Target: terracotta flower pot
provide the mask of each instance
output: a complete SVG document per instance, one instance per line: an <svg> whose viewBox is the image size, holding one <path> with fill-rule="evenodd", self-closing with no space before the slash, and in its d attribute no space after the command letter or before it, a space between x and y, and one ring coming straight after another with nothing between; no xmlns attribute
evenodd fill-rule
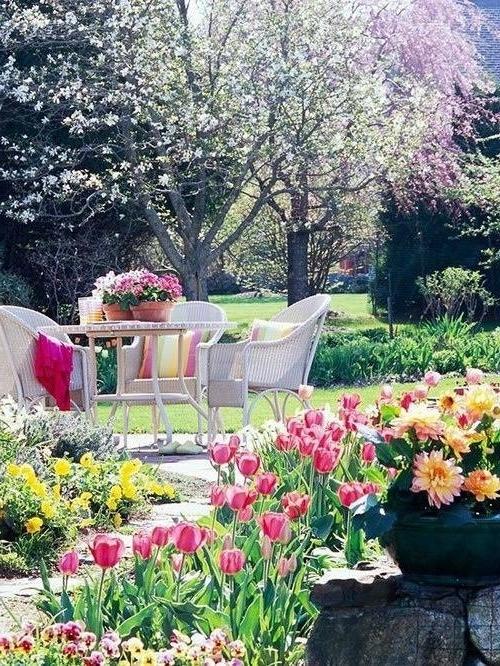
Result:
<svg viewBox="0 0 500 666"><path fill-rule="evenodd" d="M175 303L170 301L148 301L140 303L136 306L131 307L133 319L137 321L152 322L162 322L169 321Z"/></svg>
<svg viewBox="0 0 500 666"><path fill-rule="evenodd" d="M103 304L103 309L105 316L106 320L111 321L125 321L133 319L132 313L130 309L123 310L119 304Z"/></svg>

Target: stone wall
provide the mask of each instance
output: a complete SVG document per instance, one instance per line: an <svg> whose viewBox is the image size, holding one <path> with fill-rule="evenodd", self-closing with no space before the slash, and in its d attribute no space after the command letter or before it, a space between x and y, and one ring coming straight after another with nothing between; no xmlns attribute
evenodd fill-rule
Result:
<svg viewBox="0 0 500 666"><path fill-rule="evenodd" d="M307 666L463 666L500 665L500 586L478 589L421 585L405 581L399 572L393 569L357 570L338 569L324 577L313 589L312 600L321 610L307 645Z"/></svg>

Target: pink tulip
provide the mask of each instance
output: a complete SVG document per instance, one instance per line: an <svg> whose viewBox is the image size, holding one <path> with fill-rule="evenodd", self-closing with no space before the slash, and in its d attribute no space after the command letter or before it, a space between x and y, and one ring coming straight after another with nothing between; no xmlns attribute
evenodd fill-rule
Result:
<svg viewBox="0 0 500 666"><path fill-rule="evenodd" d="M209 455L211 460L214 464L219 466L226 464L231 461L234 455L234 452L229 443L220 442L216 442L209 450Z"/></svg>
<svg viewBox="0 0 500 666"><path fill-rule="evenodd" d="M369 442L365 442L362 446L361 453L361 458L364 463L373 463L376 459L376 447L373 443Z"/></svg>
<svg viewBox="0 0 500 666"><path fill-rule="evenodd" d="M361 396L358 394L344 394L341 398L341 408L344 410L351 411L356 409L360 405L361 401Z"/></svg>
<svg viewBox="0 0 500 666"><path fill-rule="evenodd" d="M357 482L351 483L345 483L340 486L338 492L338 496L340 501L343 506L349 508L353 503L359 499L364 495L363 488L361 484Z"/></svg>
<svg viewBox="0 0 500 666"><path fill-rule="evenodd" d="M380 400L386 402L391 400L393 396L393 389L391 385L387 384L386 384L381 387L380 394Z"/></svg>
<svg viewBox="0 0 500 666"><path fill-rule="evenodd" d="M210 501L211 505L219 508L224 506L225 502L225 488L216 484L212 486L210 494Z"/></svg>
<svg viewBox="0 0 500 666"><path fill-rule="evenodd" d="M468 384L473 385L482 383L484 379L484 375L483 371L477 368L468 368L466 374L466 380Z"/></svg>
<svg viewBox="0 0 500 666"><path fill-rule="evenodd" d="M317 443L317 439L309 434L304 433L298 440L298 449L301 456L305 458L311 456Z"/></svg>
<svg viewBox="0 0 500 666"><path fill-rule="evenodd" d="M234 485L226 488L226 501L229 507L234 511L239 511L254 503L258 495L256 490L246 486Z"/></svg>
<svg viewBox="0 0 500 666"><path fill-rule="evenodd" d="M434 387L437 386L441 379L441 374L435 371L429 371L425 373L424 378L425 383L430 387Z"/></svg>
<svg viewBox="0 0 500 666"><path fill-rule="evenodd" d="M239 436L235 434L234 434L229 437L229 439L228 443L233 455L234 456L238 450L241 444L241 441Z"/></svg>
<svg viewBox="0 0 500 666"><path fill-rule="evenodd" d="M253 517L254 513L252 506L248 506L238 512L237 515L239 521L245 523L251 521Z"/></svg>
<svg viewBox="0 0 500 666"><path fill-rule="evenodd" d="M281 557L278 562L277 570L279 575L283 578L290 574L295 572L297 567L297 559L294 553L288 559L285 557Z"/></svg>
<svg viewBox="0 0 500 666"><path fill-rule="evenodd" d="M304 415L304 421L305 425L309 428L315 425L323 426L325 422L325 412L322 410L307 410Z"/></svg>
<svg viewBox="0 0 500 666"><path fill-rule="evenodd" d="M276 488L278 481L278 477L274 474L270 472L259 474L255 479L255 484L257 492L262 495L272 495Z"/></svg>
<svg viewBox="0 0 500 666"><path fill-rule="evenodd" d="M273 546L271 541L268 536L263 536L261 540L261 555L264 560L270 560L272 556Z"/></svg>
<svg viewBox="0 0 500 666"><path fill-rule="evenodd" d="M389 477L392 479L396 477L397 473L397 469L395 468L389 467L391 468L387 468L387 472Z"/></svg>
<svg viewBox="0 0 500 666"><path fill-rule="evenodd" d="M205 531L194 523L182 522L172 526L170 533L170 540L178 551L187 554L191 554L195 552L205 544L207 539L207 535Z"/></svg>
<svg viewBox="0 0 500 666"><path fill-rule="evenodd" d="M366 495L372 494L376 494L380 492L380 486L377 484L373 482L364 482L362 485L363 494Z"/></svg>
<svg viewBox="0 0 500 666"><path fill-rule="evenodd" d="M297 436L289 434L282 433L277 436L275 443L276 448L281 451L286 452L290 451L297 448L299 440Z"/></svg>
<svg viewBox="0 0 500 666"><path fill-rule="evenodd" d="M75 550L66 552L59 558L58 562L58 566L59 572L64 576L76 575L79 567L79 555Z"/></svg>
<svg viewBox="0 0 500 666"><path fill-rule="evenodd" d="M342 455L342 450L340 447L330 448L319 447L314 452L312 461L314 468L319 474L329 474L337 467Z"/></svg>
<svg viewBox="0 0 500 666"><path fill-rule="evenodd" d="M269 537L270 541L273 542L279 541L286 536L285 533L289 527L289 520L288 516L282 513L272 512L267 512L262 515L260 519L260 523L263 535Z"/></svg>
<svg viewBox="0 0 500 666"><path fill-rule="evenodd" d="M95 564L104 569L112 568L116 566L121 559L125 549L125 545L122 539L118 537L113 537L106 534L97 534L93 542L89 547L94 560Z"/></svg>
<svg viewBox="0 0 500 666"><path fill-rule="evenodd" d="M414 395L410 392L404 393L400 400L400 405L403 409L408 410L409 406L414 402Z"/></svg>
<svg viewBox="0 0 500 666"><path fill-rule="evenodd" d="M170 528L162 526L156 526L153 530L151 536L151 540L153 544L159 547L163 547L168 543L170 532Z"/></svg>
<svg viewBox="0 0 500 666"><path fill-rule="evenodd" d="M298 397L303 401L309 401L312 396L314 389L314 387L309 385L305 385L301 384L299 387L298 392Z"/></svg>
<svg viewBox="0 0 500 666"><path fill-rule="evenodd" d="M243 569L246 560L245 555L239 548L232 548L234 549L222 550L219 557L219 565L221 570L224 574L232 576L238 573Z"/></svg>
<svg viewBox="0 0 500 666"><path fill-rule="evenodd" d="M260 458L255 454L251 452L244 452L237 456L237 460L236 462L238 469L243 476L248 477L254 476L258 470L260 466Z"/></svg>
<svg viewBox="0 0 500 666"><path fill-rule="evenodd" d="M346 433L344 425L339 422L333 421L328 425L322 438L322 444L331 444L331 442L339 442L343 438Z"/></svg>
<svg viewBox="0 0 500 666"><path fill-rule="evenodd" d="M429 386L424 384L419 384L415 386L413 393L415 399L418 400L425 400L428 396Z"/></svg>
<svg viewBox="0 0 500 666"><path fill-rule="evenodd" d="M183 562L183 555L180 553L176 553L172 554L170 559L172 568L174 572L178 574L181 571Z"/></svg>
<svg viewBox="0 0 500 666"><path fill-rule="evenodd" d="M296 418L290 418L287 422L287 432L292 435L300 437L306 427L302 419Z"/></svg>
<svg viewBox="0 0 500 666"><path fill-rule="evenodd" d="M134 554L140 557L145 560L151 558L153 546L151 535L144 532L139 532L133 535L132 546L132 550Z"/></svg>
<svg viewBox="0 0 500 666"><path fill-rule="evenodd" d="M201 527L202 535L203 533L204 544L211 545L216 541L217 536L216 531L212 529L207 527Z"/></svg>
<svg viewBox="0 0 500 666"><path fill-rule="evenodd" d="M284 512L289 518L293 520L303 516L307 513L310 503L310 499L309 495L299 493L294 491L288 493L283 496L281 502Z"/></svg>

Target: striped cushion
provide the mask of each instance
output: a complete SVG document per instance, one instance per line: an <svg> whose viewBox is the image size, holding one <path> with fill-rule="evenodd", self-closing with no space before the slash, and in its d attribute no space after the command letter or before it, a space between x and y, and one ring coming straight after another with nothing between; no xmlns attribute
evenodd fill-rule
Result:
<svg viewBox="0 0 500 666"><path fill-rule="evenodd" d="M268 341L277 340L285 337L292 333L297 326L289 322L279 322L260 320L254 320L250 337L252 341Z"/></svg>
<svg viewBox="0 0 500 666"><path fill-rule="evenodd" d="M171 335L158 337L158 376L162 378L178 378L178 335ZM196 374L196 351L197 347L200 342L206 342L210 337L210 332L202 330L188 331L183 337L183 349L182 353L184 374L185 377L194 377ZM152 376L152 337L145 337L143 356L141 367L139 373L139 379L150 379Z"/></svg>

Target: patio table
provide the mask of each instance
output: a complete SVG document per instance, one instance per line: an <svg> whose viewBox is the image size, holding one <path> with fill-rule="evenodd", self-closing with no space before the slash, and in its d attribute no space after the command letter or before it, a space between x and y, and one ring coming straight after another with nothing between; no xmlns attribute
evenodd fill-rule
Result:
<svg viewBox="0 0 500 666"><path fill-rule="evenodd" d="M94 380L97 376L96 367L96 339L117 339L117 389L115 394L98 394L96 382L94 386L94 404L100 402L112 402L113 406L110 418L114 415L119 403L143 403L151 398L150 393L126 393L125 388L125 381L123 357L123 339L139 336L150 337L152 342L152 383L155 403L166 432L167 445L172 442L173 431L166 407L169 402L189 404L206 419L208 415L203 408L188 391L185 383L183 357L183 338L187 332L198 329L209 330L228 329L236 326L234 322L220 321L202 322L198 321L152 322L126 321L109 321L82 325L70 325L39 328L49 335L52 330L62 331L69 335L80 335L88 337ZM165 393L160 390L157 361L158 355L158 338L167 335L178 335L178 377L181 388L181 393Z"/></svg>

